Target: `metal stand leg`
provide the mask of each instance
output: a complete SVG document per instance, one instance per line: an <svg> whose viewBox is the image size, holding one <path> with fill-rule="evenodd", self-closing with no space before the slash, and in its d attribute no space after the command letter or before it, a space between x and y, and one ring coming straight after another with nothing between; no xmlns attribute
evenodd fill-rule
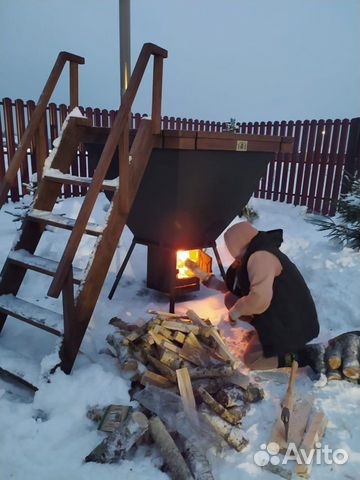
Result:
<svg viewBox="0 0 360 480"><path fill-rule="evenodd" d="M108 297L111 300L119 283L125 269L133 251L137 242L136 243L135 237L134 237L131 244L129 249L121 266L115 280Z"/></svg>
<svg viewBox="0 0 360 480"><path fill-rule="evenodd" d="M173 259L172 258L170 273L170 285L169 294L170 298L169 303L169 313L175 313L176 292L176 253L175 251L175 255Z"/></svg>
<svg viewBox="0 0 360 480"><path fill-rule="evenodd" d="M225 282L226 276L226 275L221 259L215 242L212 246L217 262L222 277Z"/></svg>

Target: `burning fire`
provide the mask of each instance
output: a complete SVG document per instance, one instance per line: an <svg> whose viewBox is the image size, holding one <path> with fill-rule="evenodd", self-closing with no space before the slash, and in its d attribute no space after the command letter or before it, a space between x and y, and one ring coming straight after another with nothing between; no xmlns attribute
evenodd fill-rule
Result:
<svg viewBox="0 0 360 480"><path fill-rule="evenodd" d="M178 271L178 273L177 277L180 278L185 278L194 277L194 275L185 265L185 261L190 258L193 262L199 263L200 259L200 250L181 250L177 251L177 265L176 267Z"/></svg>

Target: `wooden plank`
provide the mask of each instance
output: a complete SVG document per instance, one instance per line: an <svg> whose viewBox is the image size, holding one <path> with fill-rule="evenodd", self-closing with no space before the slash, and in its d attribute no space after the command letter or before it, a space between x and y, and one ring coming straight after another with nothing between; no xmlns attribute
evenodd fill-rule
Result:
<svg viewBox="0 0 360 480"><path fill-rule="evenodd" d="M310 123L309 120L304 120L301 134L300 151L298 157L298 168L295 187L295 194L293 200L294 205L300 205L300 199L302 188L302 184L305 164L305 160L307 147L309 128Z"/></svg>
<svg viewBox="0 0 360 480"><path fill-rule="evenodd" d="M303 185L301 195L301 199L300 204L304 206L308 204L308 195L310 187L310 180L312 168L314 153L314 147L316 135L317 126L317 122L313 119L310 123L309 137L308 144L306 149L305 162L305 167Z"/></svg>
<svg viewBox="0 0 360 480"><path fill-rule="evenodd" d="M32 138L30 145L31 166L31 172L34 173L36 172L36 168L35 147L35 140L36 139ZM29 124L35 109L35 102L31 100L30 100L26 102L27 117L28 119L27 124Z"/></svg>
<svg viewBox="0 0 360 480"><path fill-rule="evenodd" d="M50 103L49 106L49 117L50 133L50 137L51 145L53 144L54 140L58 137L59 133L58 118L57 111L57 107L55 103Z"/></svg>
<svg viewBox="0 0 360 480"><path fill-rule="evenodd" d="M273 198L272 197L272 192L273 188L274 174L276 158L272 158L269 163L267 170L268 170L266 187L265 186L266 194L264 198L269 199ZM272 122L269 121L268 123L267 121L265 133L267 135L271 135L272 133ZM277 132L274 131L274 135L277 135Z"/></svg>
<svg viewBox="0 0 360 480"><path fill-rule="evenodd" d="M50 213L44 210L32 209L28 214L29 219L43 224L50 225L68 230L72 230L77 220L71 218ZM89 223L85 228L84 233L94 236L100 236L103 232L103 227L98 225Z"/></svg>
<svg viewBox="0 0 360 480"><path fill-rule="evenodd" d="M328 163L328 168L326 176L326 181L324 193L324 200L322 210L322 215L329 215L330 211L331 192L334 178L336 162L337 151L338 147L341 122L339 119L335 119L333 127L333 130Z"/></svg>
<svg viewBox="0 0 360 480"><path fill-rule="evenodd" d="M66 246L61 260L60 260L58 272L51 285L48 294L55 297L59 296L64 279L68 268L74 257L82 237L83 232L92 211L106 173L119 141L121 133L128 121L128 117L129 113L126 107L122 106L105 145L97 167L94 173L93 181L86 195L78 215L76 224ZM123 193L118 197L119 208L124 208L127 204L129 209L133 201L152 150L153 142L152 125L150 120L142 120L141 124L132 146L130 154L132 159L131 166L131 174L129 184L129 190L131 198ZM126 222L128 211L121 211L126 217L125 222ZM119 226L120 234L123 228ZM129 92L129 87L124 96Z"/></svg>
<svg viewBox="0 0 360 480"><path fill-rule="evenodd" d="M78 63L76 62L70 61L70 73L69 77L70 89L70 110L72 110L79 105L79 90L78 69Z"/></svg>
<svg viewBox="0 0 360 480"><path fill-rule="evenodd" d="M273 427L270 442L278 443L281 453L285 453L290 442L294 443L298 449L300 446L309 417L313 405L314 399L312 396L307 396L296 400L291 415L289 426L289 430L288 443L285 439L285 431L284 424L280 417L280 412L278 412L278 417Z"/></svg>
<svg viewBox="0 0 360 480"><path fill-rule="evenodd" d="M324 137L321 153L319 165L320 165L319 172L317 188L316 189L314 209L317 212L321 212L322 202L324 192L325 188L325 183L326 173L328 161L330 140L332 135L332 120L326 120L324 128L325 132Z"/></svg>
<svg viewBox="0 0 360 480"><path fill-rule="evenodd" d="M336 163L335 175L333 184L333 188L331 196L330 215L334 215L336 212L343 174L343 168L345 161L345 151L348 136L349 128L350 123L348 119L343 119L341 127L339 145Z"/></svg>
<svg viewBox="0 0 360 480"><path fill-rule="evenodd" d="M4 149L3 136L2 122L1 117L1 113L0 115L0 182L4 178L6 170L5 165Z"/></svg>
<svg viewBox="0 0 360 480"><path fill-rule="evenodd" d="M285 155L283 152L279 152L277 155L275 176L274 185L273 200L276 201L278 200L280 191L280 185L281 175L284 163L284 159ZM280 134L281 136L285 136L286 130L286 122L282 120L280 127Z"/></svg>
<svg viewBox="0 0 360 480"><path fill-rule="evenodd" d="M145 371L141 377L140 383L145 386L148 385L152 385L161 388L168 388L173 387L173 383L170 381L165 377L156 373L149 371Z"/></svg>
<svg viewBox="0 0 360 480"><path fill-rule="evenodd" d="M176 369L176 374L177 378L178 386L184 409L185 414L192 420L196 419L197 417L195 400L190 377L189 373L187 368Z"/></svg>
<svg viewBox="0 0 360 480"><path fill-rule="evenodd" d="M283 159L283 163L282 176L280 190L279 201L285 201L288 184L288 179L289 167L291 159L292 156L289 154L285 154ZM294 123L293 121L289 121L287 125L287 136L292 136L293 132Z"/></svg>
<svg viewBox="0 0 360 480"><path fill-rule="evenodd" d="M295 121L294 144L294 149L292 154L290 158L290 163L289 182L287 192L286 203L293 203L295 190L295 181L298 164L298 160L299 154L298 154L301 132L301 121Z"/></svg>
<svg viewBox="0 0 360 480"><path fill-rule="evenodd" d="M189 323L173 321L172 321L167 320L162 322L162 326L170 330L173 330L185 333L189 333L192 332L196 335L198 335L200 330L200 327L196 325L189 324Z"/></svg>
<svg viewBox="0 0 360 480"><path fill-rule="evenodd" d="M22 142L16 153L12 158L12 163L11 168L8 168L5 181L2 183L2 187L0 193L0 207L6 198L7 192L16 179L17 172L26 155L32 139L39 127L41 121L46 111L47 104L62 72L64 66L67 61L71 61L82 64L84 63L84 58L65 52L60 52L41 94L39 98L38 103L33 113L32 118L28 125L23 137Z"/></svg>
<svg viewBox="0 0 360 480"><path fill-rule="evenodd" d="M57 336L62 336L62 332L60 332L58 328L62 325L63 316L55 312L23 300L11 294L0 295L0 312L1 312L16 318L24 322L32 325L44 330Z"/></svg>
<svg viewBox="0 0 360 480"><path fill-rule="evenodd" d="M18 98L15 102L16 123L18 142L20 143L23 137L25 129L25 121L24 102ZM29 183L28 162L27 153L23 162L20 166L20 170L21 186L23 182ZM22 186L20 190L23 190Z"/></svg>
<svg viewBox="0 0 360 480"><path fill-rule="evenodd" d="M317 442L320 442L325 432L328 422L326 415L322 411L317 413L314 418L311 422L306 432L303 440L301 444L300 448L305 450L307 457L314 448ZM312 466L312 460L310 464L297 464L295 470L297 475L304 478L309 478L311 473ZM314 456L313 455L312 459L313 460Z"/></svg>
<svg viewBox="0 0 360 480"><path fill-rule="evenodd" d="M15 202L19 201L20 198L18 186L17 176L18 166L15 171L14 167L17 166L17 160L15 157L16 147L13 116L12 102L10 98L4 98L3 101L4 119L5 123L4 123L6 143L7 149L8 163L8 167L5 176L2 183L7 191L10 189L11 200ZM11 176L11 184L8 185L8 187L4 184L9 180L6 179ZM1 192L0 193L0 208L2 204Z"/></svg>
<svg viewBox="0 0 360 480"><path fill-rule="evenodd" d="M151 309L146 312L153 315L155 315L166 318L181 319L188 319L187 315L178 314L160 311L156 310L151 310Z"/></svg>
<svg viewBox="0 0 360 480"><path fill-rule="evenodd" d="M308 203L307 203L309 210L313 211L315 202L316 189L318 178L318 174L321 157L321 151L323 139L324 126L325 124L324 120L319 120L317 127L314 156L313 157L311 177L310 183Z"/></svg>
<svg viewBox="0 0 360 480"><path fill-rule="evenodd" d="M187 336L183 333L179 331L175 331L173 335L173 340L181 344L184 344L186 337Z"/></svg>
<svg viewBox="0 0 360 480"><path fill-rule="evenodd" d="M11 250L8 256L8 260L18 265L32 270L41 273L52 276L55 274L58 263L59 262L31 254L25 250ZM74 283L80 284L83 276L83 270L77 268L73 268L74 272Z"/></svg>

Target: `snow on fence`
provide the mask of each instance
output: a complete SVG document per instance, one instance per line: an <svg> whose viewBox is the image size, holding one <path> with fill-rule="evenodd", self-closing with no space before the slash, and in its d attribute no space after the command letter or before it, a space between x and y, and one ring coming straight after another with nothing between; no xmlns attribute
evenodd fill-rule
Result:
<svg viewBox="0 0 360 480"><path fill-rule="evenodd" d="M294 204L307 206L309 211L329 215L335 215L338 200L342 187L344 170L354 174L359 171L358 143L360 118L351 119L321 120L258 122L240 122L235 125L235 132L250 134L285 135L294 137L294 150L292 154L278 154L273 162L269 163L266 176L260 180L255 196ZM35 102L4 98L0 105L0 181L6 171L9 159L13 157L17 144L17 139L21 137L35 108ZM227 122L220 122L164 116L162 120L162 128L195 131L221 132L227 130L228 126ZM50 103L47 108L46 121L48 148L52 145L69 110L69 106ZM9 198L17 202L25 192L23 184L28 183L36 169L36 148L31 144L26 163L18 174L18 183L10 191ZM92 120L94 126L110 127L115 119L116 111L89 107L80 107L81 111ZM88 163L87 152L81 146L76 160L71 167L71 174L79 176L92 176L93 172ZM85 195L86 187L66 185L63 192L65 197ZM138 128L142 116L138 113L132 115L132 128Z"/></svg>

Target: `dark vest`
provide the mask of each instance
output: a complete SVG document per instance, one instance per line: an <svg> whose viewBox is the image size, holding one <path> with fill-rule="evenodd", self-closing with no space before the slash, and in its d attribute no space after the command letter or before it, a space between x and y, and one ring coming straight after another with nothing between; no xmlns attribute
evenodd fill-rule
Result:
<svg viewBox="0 0 360 480"><path fill-rule="evenodd" d="M245 296L249 293L250 285L247 269L247 264L250 256L257 251L267 251L275 255L279 260L282 266L282 273L274 279L273 290L273 297L269 308L261 314L255 315L252 324L256 329L266 357L296 352L312 339L319 335L319 325L315 305L310 292L299 270L279 248L282 242L282 230L274 230L266 232L260 231L250 243L240 266L236 268L231 266L228 270L226 276L227 288L239 297Z"/></svg>

